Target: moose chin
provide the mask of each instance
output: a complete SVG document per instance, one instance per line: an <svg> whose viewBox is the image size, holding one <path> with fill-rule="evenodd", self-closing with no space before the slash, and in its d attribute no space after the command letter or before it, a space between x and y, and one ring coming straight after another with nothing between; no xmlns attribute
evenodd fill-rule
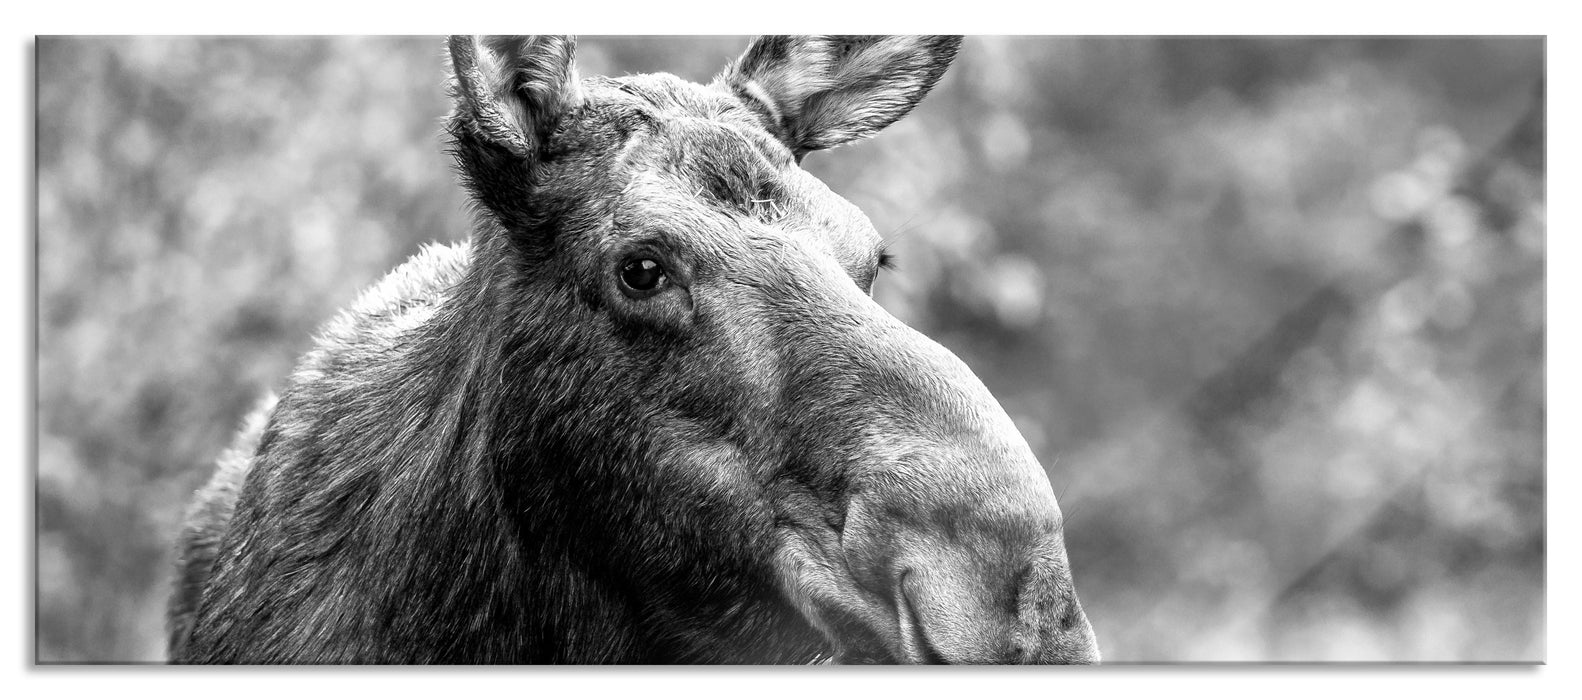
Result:
<svg viewBox="0 0 1582 700"><path fill-rule="evenodd" d="M282 389L257 409L197 496L180 537L177 587L169 608L170 658L177 663L1097 663L1097 643L1074 590L1057 502L1042 466L990 392L954 354L894 318L870 298L885 258L880 237L863 213L799 167L806 154L868 137L906 115L947 71L960 37L761 37L706 86L659 73L615 78L578 76L571 37L451 37L452 109L445 131L463 185L475 204L475 225L467 241L423 249L325 325Z"/></svg>

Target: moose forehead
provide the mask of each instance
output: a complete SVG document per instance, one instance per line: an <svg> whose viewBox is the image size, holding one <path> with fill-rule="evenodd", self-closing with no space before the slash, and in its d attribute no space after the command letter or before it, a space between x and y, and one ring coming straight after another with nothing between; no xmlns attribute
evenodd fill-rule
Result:
<svg viewBox="0 0 1582 700"><path fill-rule="evenodd" d="M754 230L792 233L807 241L823 244L844 265L856 269L869 268L876 257L880 239L865 215L853 205L832 192L798 165L789 150L763 128L756 116L727 91L688 82L664 73L594 79L585 84L587 97L619 122L626 139L620 148L618 168L632 176L629 193L652 201L655 186L669 191L668 203L680 200L710 209L726 218L758 222Z"/></svg>

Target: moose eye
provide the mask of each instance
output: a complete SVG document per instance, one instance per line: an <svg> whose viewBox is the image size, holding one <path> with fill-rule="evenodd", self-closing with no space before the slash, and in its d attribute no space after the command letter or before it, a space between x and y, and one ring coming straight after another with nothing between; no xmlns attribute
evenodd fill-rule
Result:
<svg viewBox="0 0 1582 700"><path fill-rule="evenodd" d="M666 277L663 267L656 261L644 258L627 262L622 268L620 275L623 291L629 295L646 296L658 289L666 282Z"/></svg>

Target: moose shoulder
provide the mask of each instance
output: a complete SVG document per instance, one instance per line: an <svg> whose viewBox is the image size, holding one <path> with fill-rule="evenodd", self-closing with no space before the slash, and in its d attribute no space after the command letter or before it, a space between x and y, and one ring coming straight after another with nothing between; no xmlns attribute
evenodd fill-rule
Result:
<svg viewBox="0 0 1582 700"><path fill-rule="evenodd" d="M258 409L194 504L181 538L179 573L170 612L170 657L184 663L531 663L814 662L1084 663L1098 660L1095 639L1075 595L1061 535L1061 515L1043 469L994 398L956 356L888 315L868 294L881 262L880 239L863 214L798 167L804 154L868 136L906 115L944 73L960 41L950 37L761 37L707 87L664 74L579 78L569 37L451 38L454 110L446 125L463 184L479 206L469 242L421 251L325 327L276 400Z"/></svg>

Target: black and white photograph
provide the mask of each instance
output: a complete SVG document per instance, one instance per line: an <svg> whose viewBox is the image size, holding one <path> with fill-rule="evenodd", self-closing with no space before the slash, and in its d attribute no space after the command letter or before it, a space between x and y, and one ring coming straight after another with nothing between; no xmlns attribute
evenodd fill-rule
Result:
<svg viewBox="0 0 1582 700"><path fill-rule="evenodd" d="M580 35L291 36L41 35L32 40L33 238L29 555L30 665L771 665L1510 664L1549 663L1546 443L1548 37L1540 35Z"/></svg>

